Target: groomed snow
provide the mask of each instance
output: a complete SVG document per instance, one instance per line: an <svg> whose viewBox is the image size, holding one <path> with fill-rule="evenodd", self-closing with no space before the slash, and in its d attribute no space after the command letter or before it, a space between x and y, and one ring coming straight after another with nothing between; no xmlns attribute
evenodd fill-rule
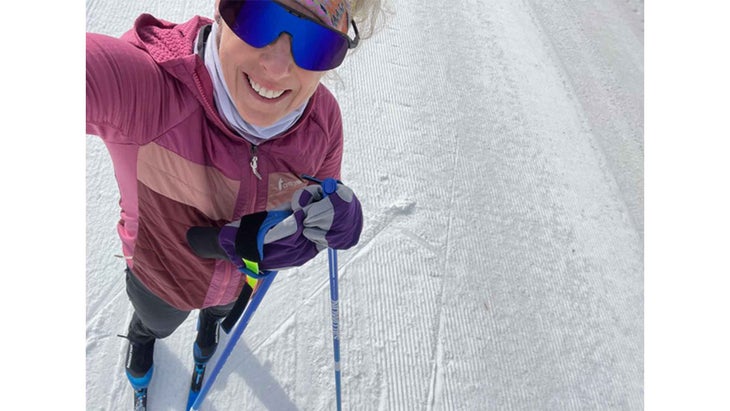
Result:
<svg viewBox="0 0 730 411"><path fill-rule="evenodd" d="M448 7L442 2L399 0L386 29L351 56L328 84L339 100L343 113L346 141L343 177L364 203L365 227L360 245L339 255L344 409L527 410L643 409L643 310L644 4L639 0L555 1L471 1ZM326 255L322 254L305 267L280 273L206 401L203 410L334 410L334 384ZM131 313L124 288L122 260L115 225L119 217L118 194L109 157L97 136L87 136L87 286L86 407L90 410L130 410L132 393L123 371L124 340L115 335L125 332ZM157 343L150 410L183 410L192 367L195 314L174 335ZM184 21L196 14L212 16L213 1L186 2L87 0L87 30L116 36L130 28L136 16L145 11L170 21Z"/></svg>

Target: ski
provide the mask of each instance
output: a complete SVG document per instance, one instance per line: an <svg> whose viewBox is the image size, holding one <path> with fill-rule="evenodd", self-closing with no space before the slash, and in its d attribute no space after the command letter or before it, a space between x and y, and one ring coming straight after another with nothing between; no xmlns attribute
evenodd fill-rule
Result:
<svg viewBox="0 0 730 411"><path fill-rule="evenodd" d="M192 376L189 394L187 403L186 410L190 410L198 396L202 387L205 371L207 363L200 363L196 362L194 368Z"/></svg>
<svg viewBox="0 0 730 411"><path fill-rule="evenodd" d="M134 392L134 411L146 411L147 407L147 387L143 388L137 389Z"/></svg>

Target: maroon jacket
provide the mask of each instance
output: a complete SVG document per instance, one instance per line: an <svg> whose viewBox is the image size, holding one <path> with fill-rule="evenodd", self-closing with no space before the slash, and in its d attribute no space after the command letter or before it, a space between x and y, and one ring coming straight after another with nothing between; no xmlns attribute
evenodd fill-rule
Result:
<svg viewBox="0 0 730 411"><path fill-rule="evenodd" d="M127 263L139 279L153 292L172 306L185 310L225 304L234 301L243 284L242 274L228 261L200 259L192 253L186 242L185 234L190 226L221 226L246 214L272 208L289 200L295 190L307 184L298 177L303 174L339 178L343 145L341 116L338 104L330 92L320 84L298 122L284 134L257 146L252 145L227 128L214 106L212 82L202 60L193 51L198 30L212 21L200 16L181 24L173 24L143 13L137 20L133 29L118 39L87 32L86 105L87 133L100 136L109 149L120 193L121 218L118 229ZM253 156L257 157L258 179L250 164Z"/></svg>

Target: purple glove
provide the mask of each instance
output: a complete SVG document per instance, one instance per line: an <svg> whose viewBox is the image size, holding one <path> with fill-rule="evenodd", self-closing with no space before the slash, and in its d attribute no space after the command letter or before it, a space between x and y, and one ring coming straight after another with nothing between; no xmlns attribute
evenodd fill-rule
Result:
<svg viewBox="0 0 730 411"><path fill-rule="evenodd" d="M221 228L217 238L220 247L227 256L229 260L235 264L241 272L256 277L261 276L261 270L274 270L280 268L276 256L268 255L264 262L264 247L267 243L264 237L268 231L292 214L290 210L275 210L255 213L244 216L239 220L228 224Z"/></svg>
<svg viewBox="0 0 730 411"><path fill-rule="evenodd" d="M261 276L254 267L261 271L273 271L300 266L315 257L318 252L328 247L339 249L347 249L357 244L362 228L363 220L360 202L348 187L338 183L336 192L322 199L323 193L320 185L313 185L296 191L292 198L291 207L294 212L288 210L275 210L250 214L221 228L218 238L220 247L241 272L254 276Z"/></svg>
<svg viewBox="0 0 730 411"><path fill-rule="evenodd" d="M292 199L292 209L296 218L301 220L303 227L303 235L309 240L318 245L320 249L329 247L335 249L348 249L357 244L362 230L363 218L361 204L351 189L343 184L338 183L336 191L325 197L321 185L311 185L296 191Z"/></svg>

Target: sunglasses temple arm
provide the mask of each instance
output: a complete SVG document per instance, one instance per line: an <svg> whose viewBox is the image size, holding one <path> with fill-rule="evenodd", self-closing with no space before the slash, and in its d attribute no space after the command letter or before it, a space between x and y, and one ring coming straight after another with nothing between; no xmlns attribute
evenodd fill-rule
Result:
<svg viewBox="0 0 730 411"><path fill-rule="evenodd" d="M353 39L349 39L348 37L349 47L351 49L353 49L357 47L359 43L360 38L359 36L359 32L355 23L354 18L351 22L353 29L355 33L355 38Z"/></svg>

